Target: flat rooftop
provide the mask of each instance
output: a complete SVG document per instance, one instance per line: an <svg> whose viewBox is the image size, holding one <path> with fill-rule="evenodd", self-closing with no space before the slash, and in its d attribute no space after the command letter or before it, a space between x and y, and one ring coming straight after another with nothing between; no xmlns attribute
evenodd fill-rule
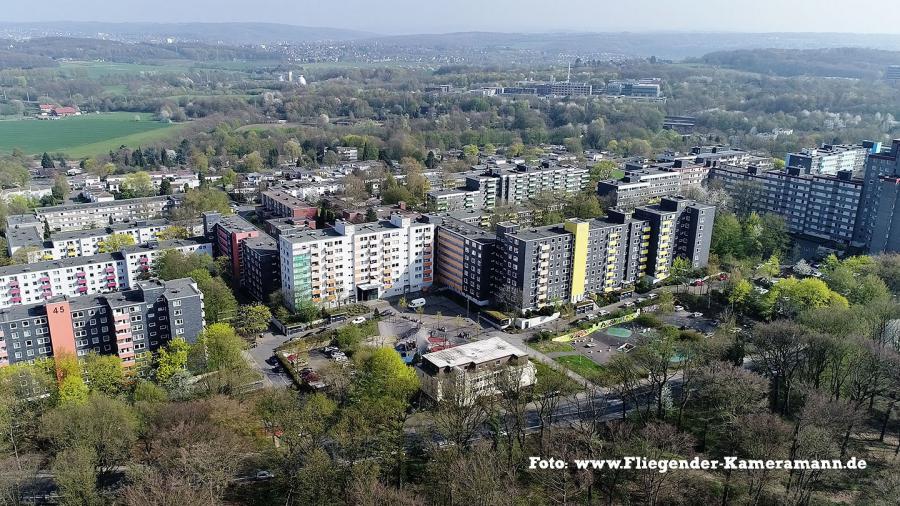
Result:
<svg viewBox="0 0 900 506"><path fill-rule="evenodd" d="M473 363L477 364L497 360L511 356L521 357L528 356L528 353L496 337L466 344L440 351L423 355L422 358L439 368L450 367L462 367Z"/></svg>

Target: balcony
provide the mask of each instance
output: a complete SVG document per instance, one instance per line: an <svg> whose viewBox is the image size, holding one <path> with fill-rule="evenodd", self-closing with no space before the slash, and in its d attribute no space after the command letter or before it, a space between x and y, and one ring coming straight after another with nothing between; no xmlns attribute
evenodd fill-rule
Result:
<svg viewBox="0 0 900 506"><path fill-rule="evenodd" d="M10 301L13 303L21 303L22 301L21 297L17 296L15 296L10 299Z"/></svg>
<svg viewBox="0 0 900 506"><path fill-rule="evenodd" d="M110 273L114 273L115 272L115 268L111 266L105 269L104 272Z"/></svg>
<svg viewBox="0 0 900 506"><path fill-rule="evenodd" d="M110 281L106 283L106 287L109 288L115 288L117 285L118 284L114 281Z"/></svg>
<svg viewBox="0 0 900 506"><path fill-rule="evenodd" d="M19 282L16 280L14 279L9 281L9 286L13 287L17 287L19 286Z"/></svg>
<svg viewBox="0 0 900 506"><path fill-rule="evenodd" d="M82 293L86 293L88 290L89 289L85 286L79 286L77 289L78 292Z"/></svg>
<svg viewBox="0 0 900 506"><path fill-rule="evenodd" d="M50 282L50 278L47 276L43 276L39 278L39 281L42 283L48 283Z"/></svg>

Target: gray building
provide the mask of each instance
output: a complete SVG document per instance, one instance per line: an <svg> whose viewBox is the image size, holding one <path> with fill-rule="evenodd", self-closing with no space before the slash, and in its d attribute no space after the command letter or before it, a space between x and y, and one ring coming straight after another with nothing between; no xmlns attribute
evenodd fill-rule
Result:
<svg viewBox="0 0 900 506"><path fill-rule="evenodd" d="M243 265L242 287L257 301L267 303L271 294L280 288L280 260L277 242L273 238L265 234L264 234L241 241Z"/></svg>
<svg viewBox="0 0 900 506"><path fill-rule="evenodd" d="M665 170L660 166L642 166L631 164L626 166L625 175L622 179L599 181L597 188L598 195L607 206L622 209L631 209L657 200L666 196L677 195L681 190L681 174L676 171Z"/></svg>
<svg viewBox="0 0 900 506"><path fill-rule="evenodd" d="M900 178L892 176L880 178L877 205L871 236L868 243L868 252L875 253L900 252L900 217L897 213L900 208Z"/></svg>
<svg viewBox="0 0 900 506"><path fill-rule="evenodd" d="M17 306L0 310L0 366L66 354L80 357L92 353L119 356L126 368L148 363L152 353L175 337L180 337L192 344L203 330L205 317L202 294L192 279L186 278L164 282L155 280L139 282L136 289L99 296L60 297L49 300L45 303Z"/></svg>
<svg viewBox="0 0 900 506"><path fill-rule="evenodd" d="M788 153L785 159L785 167L798 167L802 169L802 173L816 175L836 175L840 172L847 171L857 175L863 171L868 154L873 154L880 151L880 144L867 141L861 144L845 145L836 145L824 144L818 148L804 149L797 153Z"/></svg>
<svg viewBox="0 0 900 506"><path fill-rule="evenodd" d="M710 181L720 181L727 192L731 194L737 204L747 211L776 214L784 218L790 232L818 241L849 245L854 239L854 231L857 223L860 198L863 191L863 181L854 177L850 171L841 171L837 175L805 174L800 167L789 167L784 170L762 170L757 167L738 167L725 165L710 169Z"/></svg>
<svg viewBox="0 0 900 506"><path fill-rule="evenodd" d="M900 177L900 139L894 139L889 149L868 156L864 169L862 194L858 203L858 211L853 241L854 245L868 250L872 244L875 231L876 221L880 221L882 228L893 221L893 217L886 214L891 207L885 205L882 212L881 199L881 190L885 187L890 193L892 189L889 184L883 185L883 178L888 178ZM885 198L890 201L890 194Z"/></svg>
<svg viewBox="0 0 900 506"><path fill-rule="evenodd" d="M461 296L480 306L488 305L493 297L495 282L494 270L498 240L496 235L478 226L458 220L448 216L428 215L425 220L436 225L436 281Z"/></svg>
<svg viewBox="0 0 900 506"><path fill-rule="evenodd" d="M430 191L427 195L428 207L434 212L492 209L499 205L521 205L543 192L573 194L585 190L590 179L589 171L585 168L562 165L555 165L545 162L539 166L529 166L521 164L512 169L504 167L494 167L468 175L463 188Z"/></svg>
<svg viewBox="0 0 900 506"><path fill-rule="evenodd" d="M657 282L670 276L669 269L674 259L681 257L689 260L694 269L706 266L708 262L715 212L714 206L699 203L678 197L663 198L658 205L635 208L634 217L646 221L649 225L649 243L645 274Z"/></svg>

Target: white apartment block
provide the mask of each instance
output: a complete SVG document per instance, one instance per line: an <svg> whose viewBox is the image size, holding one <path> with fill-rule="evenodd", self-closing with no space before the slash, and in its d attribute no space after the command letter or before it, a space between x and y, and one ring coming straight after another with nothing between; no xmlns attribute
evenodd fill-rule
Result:
<svg viewBox="0 0 900 506"><path fill-rule="evenodd" d="M280 236L279 241L283 295L286 306L293 311L304 300L331 307L343 304L422 291L433 284L433 260L434 224L414 222L411 218L396 214L388 221L354 225L339 220L334 228L318 230L304 230Z"/></svg>
<svg viewBox="0 0 900 506"><path fill-rule="evenodd" d="M35 209L35 215L39 221L47 224L51 231L67 231L97 228L117 223L159 218L175 205L175 199L170 196L151 197L82 204L73 204Z"/></svg>
<svg viewBox="0 0 900 506"><path fill-rule="evenodd" d="M121 252L40 262L23 265L17 265L0 268L0 308L23 304L42 303L52 297L62 295L71 297L107 293L136 288L138 282L150 276L154 260L169 250L177 250L187 253L195 252L212 254L212 247L210 243L185 240L164 242L155 247L139 246L126 248Z"/></svg>
<svg viewBox="0 0 900 506"><path fill-rule="evenodd" d="M8 232L8 250L10 255L23 248L29 248L28 258L29 262L34 262L95 255L102 253L100 244L112 234L122 234L132 237L136 246L159 240L159 234L172 226L167 220L159 219L112 225L108 227L81 231L70 231L53 233L49 239L44 239L40 224L36 222L33 226L21 225ZM188 232L194 234L193 229Z"/></svg>

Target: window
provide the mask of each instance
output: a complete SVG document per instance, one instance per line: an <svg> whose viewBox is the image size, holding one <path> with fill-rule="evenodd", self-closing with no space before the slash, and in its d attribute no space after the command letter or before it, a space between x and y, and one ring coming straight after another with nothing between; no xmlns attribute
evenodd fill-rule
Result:
<svg viewBox="0 0 900 506"><path fill-rule="evenodd" d="M181 306L181 302L180 300L176 300L172 302L172 306L175 307L179 307Z"/></svg>

